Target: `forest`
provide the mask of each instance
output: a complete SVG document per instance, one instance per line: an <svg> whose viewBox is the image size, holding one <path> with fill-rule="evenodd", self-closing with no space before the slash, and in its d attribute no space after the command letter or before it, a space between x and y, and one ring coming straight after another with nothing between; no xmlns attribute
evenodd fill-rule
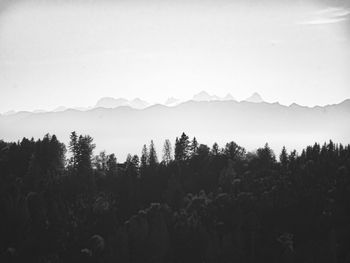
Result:
<svg viewBox="0 0 350 263"><path fill-rule="evenodd" d="M128 155L125 161L119 161L113 153L102 152L94 154L95 145L92 137L71 132L69 145L62 144L55 135L47 135L37 140L25 138L17 142L0 142L0 262L99 262L152 263L263 262L290 263L294 262L317 263L335 263L350 262L350 145L343 145L330 141L323 144L316 143L306 147L301 152L289 151L285 148L275 154L267 144L253 152L249 152L232 141L221 147L216 143L210 147L183 133L172 144L170 140L164 141L164 148L157 153L153 141L140 148L141 155Z"/></svg>

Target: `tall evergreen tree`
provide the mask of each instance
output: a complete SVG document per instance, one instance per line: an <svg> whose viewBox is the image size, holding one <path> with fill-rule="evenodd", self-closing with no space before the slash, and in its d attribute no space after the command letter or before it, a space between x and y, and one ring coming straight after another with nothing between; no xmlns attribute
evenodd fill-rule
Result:
<svg viewBox="0 0 350 263"><path fill-rule="evenodd" d="M137 155L133 155L133 156L130 154L127 155L126 164L126 175L130 176L134 178L138 177L139 173L139 158Z"/></svg>
<svg viewBox="0 0 350 263"><path fill-rule="evenodd" d="M35 142L35 146L34 151L31 157L28 170L28 182L35 188L40 184L46 184L52 181L56 177L62 174L64 168L65 156L65 148L64 144L60 143L57 139L55 135L51 136L48 134L46 134L43 139Z"/></svg>
<svg viewBox="0 0 350 263"><path fill-rule="evenodd" d="M165 164L169 164L171 162L172 158L172 148L171 143L169 139L166 139L164 143L163 150L163 160Z"/></svg>
<svg viewBox="0 0 350 263"><path fill-rule="evenodd" d="M197 155L198 151L198 143L195 137L194 136L190 146L190 155L192 156Z"/></svg>
<svg viewBox="0 0 350 263"><path fill-rule="evenodd" d="M156 152L153 140L152 139L149 147L149 164L150 168L155 168L158 163L157 153Z"/></svg>
<svg viewBox="0 0 350 263"><path fill-rule="evenodd" d="M189 157L190 145L189 137L183 132L180 138L181 139L176 138L175 149L175 160L185 160Z"/></svg>
<svg viewBox="0 0 350 263"><path fill-rule="evenodd" d="M73 168L76 169L78 174L82 174L91 172L92 168L92 157L93 151L95 147L95 144L93 144L93 138L88 135L82 136L84 135L77 136L76 132L72 132L70 137L69 148L71 152L72 156L70 160L70 163Z"/></svg>
<svg viewBox="0 0 350 263"><path fill-rule="evenodd" d="M109 154L107 158L107 175L110 176L117 176L118 172L117 157L116 159L115 154Z"/></svg>
<svg viewBox="0 0 350 263"><path fill-rule="evenodd" d="M226 144L224 151L224 154L229 158L232 160L240 160L244 158L246 152L244 148L236 144L235 142L231 141L231 142Z"/></svg>
<svg viewBox="0 0 350 263"><path fill-rule="evenodd" d="M285 146L283 146L281 153L279 157L279 158L282 168L286 169L288 164L288 156Z"/></svg>
<svg viewBox="0 0 350 263"><path fill-rule="evenodd" d="M140 162L141 160L141 169L145 169L149 163L149 157L148 150L146 145L145 143L142 149L141 158Z"/></svg>
<svg viewBox="0 0 350 263"><path fill-rule="evenodd" d="M79 153L78 142L78 137L75 131L72 131L70 135L70 140L68 148L72 155L69 162L72 167L75 168L77 167L77 161Z"/></svg>
<svg viewBox="0 0 350 263"><path fill-rule="evenodd" d="M266 143L263 148L259 148L257 151L257 155L261 168L271 168L274 164L276 161L275 155L273 151L269 146L268 143Z"/></svg>
<svg viewBox="0 0 350 263"><path fill-rule="evenodd" d="M84 136L80 135L78 141L78 149L77 168L81 171L87 171L92 169L92 157L93 151L95 147L95 144L93 144L93 138L88 135Z"/></svg>

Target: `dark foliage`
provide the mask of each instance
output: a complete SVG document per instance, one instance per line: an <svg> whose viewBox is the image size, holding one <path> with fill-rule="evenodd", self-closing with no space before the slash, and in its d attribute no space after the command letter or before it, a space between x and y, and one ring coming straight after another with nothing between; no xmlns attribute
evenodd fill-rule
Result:
<svg viewBox="0 0 350 263"><path fill-rule="evenodd" d="M0 262L214 262L308 262L315 263L326 262L337 263L350 261L350 145L335 144L331 141L322 145L316 144L307 147L298 155L294 150L289 154L284 147L277 158L267 144L253 153L248 153L233 141L220 148L216 143L210 148L191 139L184 132L175 142L175 161L172 157L170 140L166 141L163 151L163 161L159 162L153 142L143 148L141 157L129 155L125 163L118 163L114 154L107 155L105 151L93 157L94 144L90 136L78 135L73 131L69 146L70 156L66 161L65 146L54 136L46 135L42 140L24 139L16 143L0 142Z"/></svg>

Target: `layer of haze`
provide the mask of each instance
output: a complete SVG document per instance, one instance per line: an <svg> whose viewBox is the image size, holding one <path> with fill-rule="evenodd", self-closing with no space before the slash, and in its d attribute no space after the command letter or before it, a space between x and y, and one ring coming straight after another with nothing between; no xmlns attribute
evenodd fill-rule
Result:
<svg viewBox="0 0 350 263"><path fill-rule="evenodd" d="M325 2L297 1L194 1L32 1L7 1L0 4L0 111L17 110L52 109L60 105L76 107L94 105L99 98L106 96L131 98L140 97L151 102L162 102L169 96L185 99L202 90L222 96L229 92L237 99L242 99L257 91L269 102L278 101L283 104L297 103L310 106L336 103L350 97L350 55L349 6L344 4L335 6Z"/></svg>

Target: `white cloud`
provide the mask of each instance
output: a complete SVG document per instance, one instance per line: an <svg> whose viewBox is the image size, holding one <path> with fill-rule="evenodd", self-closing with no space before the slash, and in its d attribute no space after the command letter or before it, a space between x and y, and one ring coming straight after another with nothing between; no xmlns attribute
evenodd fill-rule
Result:
<svg viewBox="0 0 350 263"><path fill-rule="evenodd" d="M330 24L337 23L345 21L349 19L350 10L344 8L340 8L330 7L328 8L319 10L311 14L310 13L310 18L308 18L304 21L296 23L298 24L305 25L313 25Z"/></svg>

